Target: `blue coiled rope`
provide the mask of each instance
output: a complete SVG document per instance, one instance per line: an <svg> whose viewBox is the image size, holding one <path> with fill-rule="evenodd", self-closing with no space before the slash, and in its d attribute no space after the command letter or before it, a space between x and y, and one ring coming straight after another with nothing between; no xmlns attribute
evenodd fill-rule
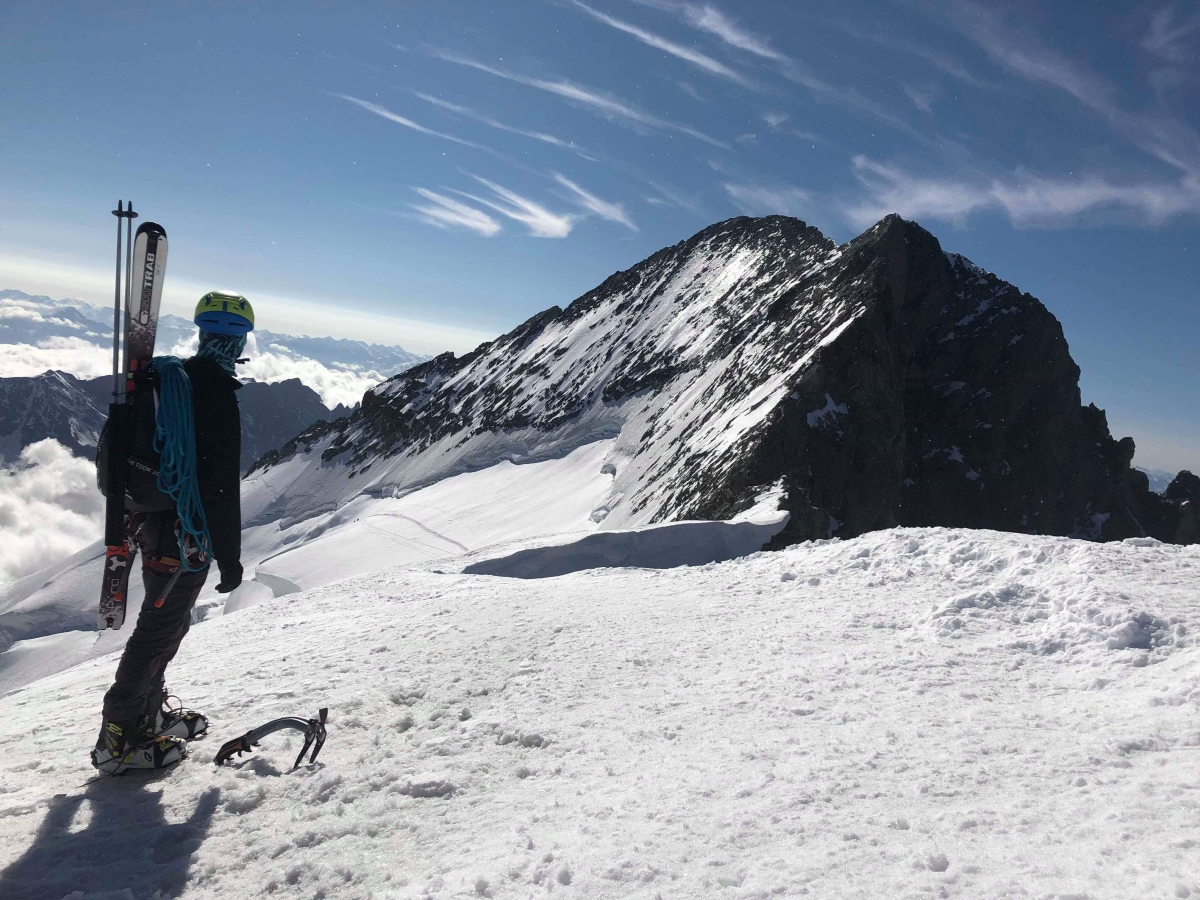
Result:
<svg viewBox="0 0 1200 900"><path fill-rule="evenodd" d="M152 364L159 377L159 405L157 410L154 449L161 455L156 487L174 500L181 525L180 536L180 561L183 568L190 572L200 571L207 567L211 558L211 542L206 516L200 496L196 465L196 449L192 389L190 380L179 359L172 356L153 357ZM186 544L188 536L202 552L202 564L194 567L187 560Z"/></svg>

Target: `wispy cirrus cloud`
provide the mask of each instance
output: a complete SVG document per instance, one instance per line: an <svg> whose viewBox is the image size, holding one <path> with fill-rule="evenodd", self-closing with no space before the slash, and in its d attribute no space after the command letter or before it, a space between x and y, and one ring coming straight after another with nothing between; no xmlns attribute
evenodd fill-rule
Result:
<svg viewBox="0 0 1200 900"><path fill-rule="evenodd" d="M904 88L905 93L916 107L927 113L933 113L933 105L938 96L937 89L927 86L917 86L905 83Z"/></svg>
<svg viewBox="0 0 1200 900"><path fill-rule="evenodd" d="M414 188L428 203L424 205L418 204L410 204L421 220L436 227L448 230L457 229L465 229L489 238L501 231L501 224L487 214L457 200L424 188Z"/></svg>
<svg viewBox="0 0 1200 900"><path fill-rule="evenodd" d="M683 4L682 9L687 20L693 27L714 35L731 46L769 60L780 63L791 62L788 57L771 47L768 40L743 29L716 7L709 4L703 5Z"/></svg>
<svg viewBox="0 0 1200 900"><path fill-rule="evenodd" d="M1185 119L1160 112L1146 113L1127 110L1117 100L1118 92L1110 82L1038 40L1010 27L993 11L966 0L956 0L950 7L950 22L963 34L980 46L995 63L1026 80L1047 85L1067 93L1088 110L1104 119L1125 141L1193 178L1200 176L1200 133ZM1170 46L1169 30L1164 30L1161 47Z"/></svg>
<svg viewBox="0 0 1200 900"><path fill-rule="evenodd" d="M1143 49L1171 63L1180 64L1186 61L1193 50L1189 50L1186 41L1194 35L1200 36L1200 10L1196 10L1189 16L1180 18L1177 8L1170 6L1157 11L1152 15L1149 28L1142 41Z"/></svg>
<svg viewBox="0 0 1200 900"><path fill-rule="evenodd" d="M789 134L814 143L827 144L826 139L816 134L788 126L789 115L781 112L764 112L759 116L773 132Z"/></svg>
<svg viewBox="0 0 1200 900"><path fill-rule="evenodd" d="M415 96L435 106L482 123L496 129L526 137L558 147L585 155L582 150L575 142L562 139L548 133L529 130L509 125L465 106L452 103L425 93L415 92Z"/></svg>
<svg viewBox="0 0 1200 900"><path fill-rule="evenodd" d="M557 172L552 174L556 181L568 189L573 195L575 201L583 208L597 215L605 220L621 224L633 231L638 231L637 227L629 217L621 204L605 201L594 195L563 175Z"/></svg>
<svg viewBox="0 0 1200 900"><path fill-rule="evenodd" d="M575 222L575 216L554 213L537 203L487 179L472 175L474 179L491 190L495 197L487 198L461 191L455 192L491 209L506 217L523 224L528 228L531 236L545 238L565 238L570 234Z"/></svg>
<svg viewBox="0 0 1200 900"><path fill-rule="evenodd" d="M969 86L990 91L998 90L998 86L977 76L950 54L918 43L900 36L893 31L868 31L845 19L841 19L831 23L843 32L859 40L872 43L892 51L909 54L923 60L931 67Z"/></svg>
<svg viewBox="0 0 1200 900"><path fill-rule="evenodd" d="M429 128L377 104L348 95L342 94L331 94L334 96L354 104L376 115L417 132L436 137L469 147L492 152L488 147L456 136Z"/></svg>
<svg viewBox="0 0 1200 900"><path fill-rule="evenodd" d="M661 182L649 180L648 185L656 194L647 196L643 200L650 205L676 207L697 215L705 215L700 195L696 194L689 195Z"/></svg>
<svg viewBox="0 0 1200 900"><path fill-rule="evenodd" d="M726 183L722 186L737 206L747 215L759 215L776 214L800 216L810 209L811 193L802 189L785 185L751 185L732 183Z"/></svg>
<svg viewBox="0 0 1200 900"><path fill-rule="evenodd" d="M1054 227L1064 225L1082 214L1101 209L1120 210L1156 224L1178 214L1200 212L1200 180L1186 177L1179 182L1147 182L1119 184L1095 176L1072 180L1052 179L1020 172L1008 178L972 181L918 176L860 155L853 159L854 173L867 194L864 200L842 204L842 213L854 226L865 227L894 212L909 218L934 218L961 225L974 213L999 210L1015 225L1029 227Z"/></svg>
<svg viewBox="0 0 1200 900"><path fill-rule="evenodd" d="M711 3L700 4L667 0L635 0L643 5L667 11L679 16L690 26L717 38L732 49L755 56L770 63L780 76L807 89L815 99L871 119L924 142L925 137L890 109L863 96L853 89L836 86L820 78L798 60L773 47L768 39L742 28L735 20Z"/></svg>
<svg viewBox="0 0 1200 900"><path fill-rule="evenodd" d="M519 75L449 51L430 49L430 55L447 62L475 69L500 78L547 92L590 109L611 120L662 131L671 131L683 134L712 145L728 149L728 145L696 129L658 117L608 93L572 83L563 79L551 80Z"/></svg>
<svg viewBox="0 0 1200 900"><path fill-rule="evenodd" d="M683 60L711 75L723 78L744 87L753 88L754 84L747 78L723 63L708 55L689 47L680 44L628 22L608 15L577 0L573 0L573 5L595 19L615 29L630 35L647 45Z"/></svg>

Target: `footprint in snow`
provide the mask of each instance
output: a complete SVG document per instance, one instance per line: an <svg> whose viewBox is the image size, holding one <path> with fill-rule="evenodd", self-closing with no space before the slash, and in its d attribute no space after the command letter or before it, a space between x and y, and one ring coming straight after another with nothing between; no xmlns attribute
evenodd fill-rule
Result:
<svg viewBox="0 0 1200 900"><path fill-rule="evenodd" d="M498 744L505 745L516 743L521 747L526 748L540 748L545 746L548 742L543 736L538 733L522 733L518 734L510 732L503 732L497 740Z"/></svg>
<svg viewBox="0 0 1200 900"><path fill-rule="evenodd" d="M457 790L457 786L453 783L445 773L421 773L411 777L399 792L415 798L427 798L446 797L450 796Z"/></svg>

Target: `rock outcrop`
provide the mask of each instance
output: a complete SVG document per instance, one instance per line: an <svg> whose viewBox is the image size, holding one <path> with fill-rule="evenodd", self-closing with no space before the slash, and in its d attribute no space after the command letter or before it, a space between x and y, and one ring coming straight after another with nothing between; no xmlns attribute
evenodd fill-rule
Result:
<svg viewBox="0 0 1200 900"><path fill-rule="evenodd" d="M798 219L774 216L723 221L611 278L564 309L552 308L460 359L448 353L401 374L366 394L360 411L335 423L320 423L257 464L265 469L298 455L305 461L271 512L301 517L364 492L402 492L467 468L560 455L589 440L615 438L606 468L614 477L612 493L592 515L607 528L670 520L731 518L769 490L779 491L791 518L774 545L903 525L977 527L1105 540L1150 535L1165 540L1189 539L1187 500L1151 494L1145 474L1131 468L1133 439L1113 440L1103 411L1080 403L1079 376L1059 323L1041 302L960 256L944 253L935 236L893 215L841 247Z"/></svg>
<svg viewBox="0 0 1200 900"><path fill-rule="evenodd" d="M89 387L89 383L64 372L49 371L37 376L0 378L0 458L12 462L26 445L49 438L55 439L77 456L94 458L100 431L107 416L107 399L100 399Z"/></svg>

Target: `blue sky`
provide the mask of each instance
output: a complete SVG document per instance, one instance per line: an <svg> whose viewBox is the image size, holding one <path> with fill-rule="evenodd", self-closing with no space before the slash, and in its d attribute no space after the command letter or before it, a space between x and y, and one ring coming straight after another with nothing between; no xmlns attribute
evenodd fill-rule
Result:
<svg viewBox="0 0 1200 900"><path fill-rule="evenodd" d="M552 304L564 305L611 274L717 220L741 213L793 213L842 242L893 210L920 222L957 251L1042 299L1061 321L1082 374L1084 398L1108 409L1114 432L1136 436L1143 466L1200 469L1200 95L1200 7L1195 3L1070 4L699 2L612 0L359 4L9 3L0 9L0 286L108 302L114 203L127 196L171 233L168 306L179 312L210 286L236 287L255 300L265 327L399 343L423 351L466 349Z"/></svg>

